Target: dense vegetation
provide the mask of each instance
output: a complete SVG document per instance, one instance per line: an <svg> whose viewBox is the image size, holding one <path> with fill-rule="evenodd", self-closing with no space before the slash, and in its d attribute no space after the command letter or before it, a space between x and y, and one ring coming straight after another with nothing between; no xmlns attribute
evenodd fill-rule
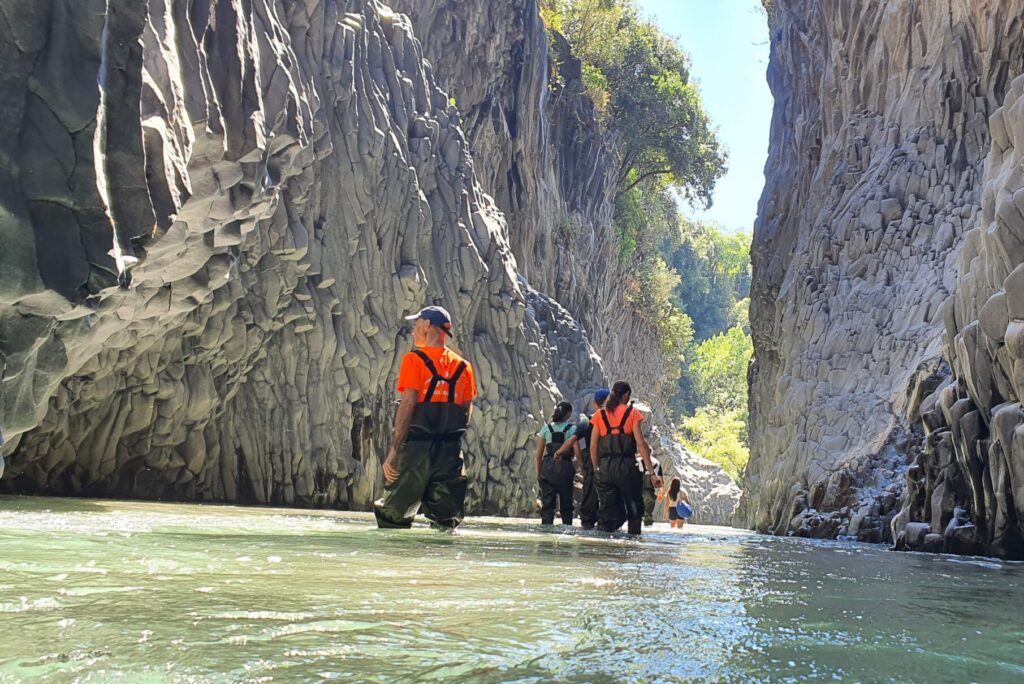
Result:
<svg viewBox="0 0 1024 684"><path fill-rule="evenodd" d="M620 259L631 281L626 284L628 296L657 338L667 370L662 398L682 424L681 439L695 452L721 464L737 480L746 461L746 368L751 348L744 301L749 289L749 235L731 235L714 226L687 221L678 210L679 201L710 206L713 187L725 170L726 157L689 75L689 59L678 44L641 16L633 0L542 0L542 14L549 29L563 34L582 63L583 87L594 102L603 125L618 142L618 185L615 222L621 245Z"/></svg>

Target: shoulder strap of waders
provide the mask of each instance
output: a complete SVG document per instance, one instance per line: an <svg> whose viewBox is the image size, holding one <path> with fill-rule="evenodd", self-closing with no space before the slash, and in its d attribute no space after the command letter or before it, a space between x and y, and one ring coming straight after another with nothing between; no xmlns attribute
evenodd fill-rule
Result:
<svg viewBox="0 0 1024 684"><path fill-rule="evenodd" d="M429 385L424 399L424 403L431 402L438 383L443 381L449 384L448 403L455 403L455 391L456 385L466 367L465 361L460 362L454 373L450 378L446 378L440 374L432 361L427 354L416 348L413 353L420 358L432 376L431 381Z"/></svg>
<svg viewBox="0 0 1024 684"><path fill-rule="evenodd" d="M625 427L633 409L633 405L631 402L627 407L626 411L623 414L622 418L618 427L618 434L626 434Z"/></svg>
<svg viewBox="0 0 1024 684"><path fill-rule="evenodd" d="M455 403L456 391L456 386L458 381L466 368L466 363L462 360L457 367L454 373L447 381L449 384L448 403Z"/></svg>
<svg viewBox="0 0 1024 684"><path fill-rule="evenodd" d="M607 434L612 434L612 428L607 415L606 410L602 408L599 412L602 420L605 426Z"/></svg>

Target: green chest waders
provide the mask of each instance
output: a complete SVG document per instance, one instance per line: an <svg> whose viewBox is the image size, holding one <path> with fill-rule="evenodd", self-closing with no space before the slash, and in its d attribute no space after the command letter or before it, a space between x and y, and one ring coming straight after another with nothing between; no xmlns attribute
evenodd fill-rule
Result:
<svg viewBox="0 0 1024 684"><path fill-rule="evenodd" d="M542 524L549 525L553 524L555 511L557 506L562 523L571 526L573 517L573 489L575 470L569 451L556 460L554 453L565 444L566 438L564 431L555 431L553 423L547 427L552 436L551 441L547 444L545 453L542 459L539 480Z"/></svg>
<svg viewBox="0 0 1024 684"><path fill-rule="evenodd" d="M440 375L430 358L420 350L414 350L432 376L423 401L415 406L406 440L399 453L398 476L395 481L385 484L385 496L376 502L374 508L379 527L409 528L419 508L431 523L444 528L455 528L462 521L467 488L461 444L468 422L468 410L455 402L456 385L466 368L466 362L460 363L450 378ZM447 401L433 401L439 383L448 384Z"/></svg>
<svg viewBox="0 0 1024 684"><path fill-rule="evenodd" d="M597 486L599 502L598 525L604 531L616 531L627 521L630 534L640 534L643 512L642 475L636 463L637 445L634 436L625 429L633 409L632 404L627 407L618 426L612 426L604 409L599 411L606 433L599 438L599 457L600 471L597 477Z"/></svg>

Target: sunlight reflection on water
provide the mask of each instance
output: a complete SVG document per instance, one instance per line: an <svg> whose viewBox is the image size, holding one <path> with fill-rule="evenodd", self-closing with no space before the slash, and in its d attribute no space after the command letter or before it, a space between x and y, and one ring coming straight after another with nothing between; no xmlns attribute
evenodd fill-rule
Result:
<svg viewBox="0 0 1024 684"><path fill-rule="evenodd" d="M533 520L473 518L452 536L419 527L409 531L377 531L367 514L144 503L0 497L0 680L309 681L334 678L385 682L459 679L463 681L818 681L825 679L880 681L1019 681L1024 674L1024 628L1017 612L1024 603L1024 568L1016 564L888 552L880 547L757 536L730 528L692 527L681 534L659 525L641 541L580 531L544 533Z"/></svg>

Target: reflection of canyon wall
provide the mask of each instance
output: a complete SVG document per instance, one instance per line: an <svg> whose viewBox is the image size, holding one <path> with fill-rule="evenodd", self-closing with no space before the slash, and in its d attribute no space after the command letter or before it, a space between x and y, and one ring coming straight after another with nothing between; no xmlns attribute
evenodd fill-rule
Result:
<svg viewBox="0 0 1024 684"><path fill-rule="evenodd" d="M972 316L942 305L953 292L958 303L996 291L1015 263L1012 252L989 258L1007 273L988 267L985 286L978 285L983 242L973 227L989 232L992 198L1004 197L982 186L986 157L1007 148L1011 136L990 128L989 119L1004 100L1013 78L1024 71L1024 39L1020 7L1008 0L956 0L939 8L912 0L823 3L806 0L774 0L770 10L772 50L769 78L776 100L765 189L755 230L752 317L756 361L751 374L752 457L744 481L749 489L740 508L741 523L763 530L822 536L851 535L878 542L890 537L888 523L898 506L906 464L918 451L917 416L921 400L943 380L943 322L964 352L953 354L959 397L973 396L985 407L997 384L993 373L971 379L966 359L1009 354L965 326ZM1008 132L1024 119L1015 109L1004 117Z"/></svg>
<svg viewBox="0 0 1024 684"><path fill-rule="evenodd" d="M424 303L442 303L456 316L455 344L475 362L481 393L467 445L473 511L516 513L532 511L533 481L528 454L538 419L560 392L576 398L605 381L601 362L577 320L584 312L600 321L601 303L560 297L579 290L556 283L557 259L597 260L616 251L598 239L598 217L611 211L601 176L573 180L546 156L518 174L543 174L585 204L560 211L593 218L591 252L565 256L553 246L552 224L515 232L488 195L503 143L511 159L516 136L488 144L482 132L466 137L486 116L469 106L466 122L435 83L444 66L428 67L408 19L372 2L353 0L239 3L94 0L73 3L19 0L6 12L0 42L9 60L0 87L5 100L0 228L5 249L0 254L0 425L7 439L2 490L364 507L380 492L379 460L390 433L397 362L410 341L397 322ZM513 252L519 249L537 272L526 285ZM524 241L552 246L547 256L523 247ZM547 85L534 74L530 86L539 98ZM586 164L595 165L608 152L595 148ZM467 2L467 17L484 10ZM547 55L541 39L534 62Z"/></svg>

